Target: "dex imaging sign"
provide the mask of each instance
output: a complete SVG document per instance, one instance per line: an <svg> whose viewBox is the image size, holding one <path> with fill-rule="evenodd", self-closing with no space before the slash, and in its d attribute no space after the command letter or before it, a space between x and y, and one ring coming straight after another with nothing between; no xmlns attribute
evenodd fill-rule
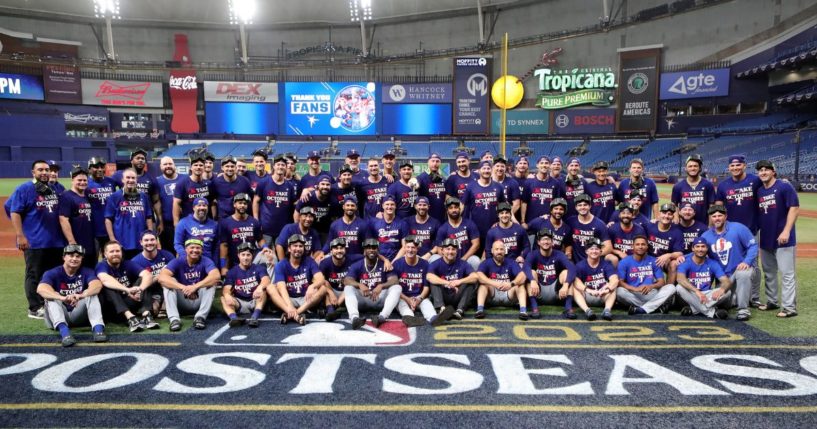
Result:
<svg viewBox="0 0 817 429"><path fill-rule="evenodd" d="M660 81L660 100L684 99L727 96L729 92L729 77L730 69L724 68L720 69L669 73L662 73Z"/></svg>

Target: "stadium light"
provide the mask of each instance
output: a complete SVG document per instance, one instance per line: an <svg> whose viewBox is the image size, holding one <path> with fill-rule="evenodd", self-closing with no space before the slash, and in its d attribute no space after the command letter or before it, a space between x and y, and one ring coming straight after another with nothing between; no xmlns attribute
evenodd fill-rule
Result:
<svg viewBox="0 0 817 429"><path fill-rule="evenodd" d="M357 22L361 20L366 21L370 21L372 18L372 0L349 0L350 17L352 22Z"/></svg>
<svg viewBox="0 0 817 429"><path fill-rule="evenodd" d="M120 10L120 0L93 0L95 13L95 18L102 18L121 19Z"/></svg>
<svg viewBox="0 0 817 429"><path fill-rule="evenodd" d="M252 19L256 12L256 4L255 0L229 0L230 23L233 25L247 25L252 24Z"/></svg>

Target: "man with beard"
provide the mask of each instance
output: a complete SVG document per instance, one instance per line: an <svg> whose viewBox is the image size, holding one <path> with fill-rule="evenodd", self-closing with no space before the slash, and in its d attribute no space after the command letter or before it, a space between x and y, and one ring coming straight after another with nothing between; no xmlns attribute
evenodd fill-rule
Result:
<svg viewBox="0 0 817 429"><path fill-rule="evenodd" d="M479 179L471 183L463 194L462 201L464 208L464 216L472 220L479 230L481 242L486 243L485 239L489 230L498 220L497 205L505 201L504 190L501 185L493 181L491 177L492 169L492 165L487 161L483 161L479 169Z"/></svg>
<svg viewBox="0 0 817 429"><path fill-rule="evenodd" d="M214 167L215 157L212 153L205 149L204 152L205 161L204 162L204 172L202 175L203 178L208 181L212 181L214 177Z"/></svg>
<svg viewBox="0 0 817 429"><path fill-rule="evenodd" d="M200 198L204 198L208 205L211 199L210 181L204 178L204 152L200 150L194 150L189 153L190 167L190 174L181 178L174 190L173 222L177 229L180 220L190 215L193 211L193 203Z"/></svg>
<svg viewBox="0 0 817 429"><path fill-rule="evenodd" d="M630 200L630 193L636 190L642 192L642 204L639 209L641 213L649 219L653 214L657 215L659 199L657 188L654 181L649 178L643 177L644 162L640 159L636 158L630 161L630 177L623 179L620 183L618 188L620 196L625 200L632 203Z"/></svg>
<svg viewBox="0 0 817 429"><path fill-rule="evenodd" d="M711 318L728 319L728 310L719 307L726 304L732 299L729 290L731 286L731 282L717 263L708 257L708 249L706 241L700 237L696 237L692 244L692 253L686 256L685 260L678 268L677 278L678 284L676 288L678 294L687 305L681 311L681 316L689 316L697 314L701 314ZM719 287L714 289L714 281L717 280Z"/></svg>
<svg viewBox="0 0 817 429"><path fill-rule="evenodd" d="M440 257L441 251L439 247L444 240L451 239L457 241L458 245L457 257L468 263L475 272L479 266L481 260L477 254L480 247L480 242L479 231L477 227L470 219L466 219L461 216L461 201L455 197L448 197L446 201L447 214L448 218L446 222L441 225L437 232L435 241L436 246L432 251L436 256L429 259L432 261Z"/></svg>
<svg viewBox="0 0 817 429"><path fill-rule="evenodd" d="M533 241L536 233L545 228L551 230L553 234L553 249L562 251L567 257L572 259L572 244L571 240L572 234L569 225L563 220L567 209L567 201L563 198L554 198L550 204L550 214L546 217L541 217L531 220L528 224L527 232L529 236L533 236L530 241Z"/></svg>
<svg viewBox="0 0 817 429"><path fill-rule="evenodd" d="M629 305L629 315L646 314L656 312L666 314L676 292L674 284L668 283L656 258L648 254L648 238L644 235L635 237L633 241L633 254L623 259L619 264L618 269L619 283L617 291L617 300L623 304Z"/></svg>
<svg viewBox="0 0 817 429"><path fill-rule="evenodd" d="M419 195L427 198L429 202L429 216L440 222L444 222L446 215L445 202L446 196L446 192L444 180L442 176L441 167L442 160L439 154L435 152L431 154L428 160L428 167L429 171L421 173L417 178L419 186L418 191Z"/></svg>
<svg viewBox="0 0 817 429"><path fill-rule="evenodd" d="M704 223L698 222L695 218L695 209L693 204L689 203L684 203L680 206L679 213L679 221L678 226L683 235L684 243L684 252L688 253L692 252L692 242L704 232L708 227Z"/></svg>
<svg viewBox="0 0 817 429"><path fill-rule="evenodd" d="M65 239L60 229L59 216L59 198L53 187L48 184L49 176L49 165L44 160L37 160L32 163L32 175L34 179L18 186L7 203L12 224L15 231L17 248L25 253L25 291L28 302L28 318L42 319L44 315L43 300L37 291L39 281L47 270L60 265L60 251L65 244Z"/></svg>
<svg viewBox="0 0 817 429"><path fill-rule="evenodd" d="M321 163L321 156L319 151L310 151L307 158L308 170L306 174L299 180L298 188L300 191L300 199L305 200L314 190L320 178L325 176L332 180L334 180L329 172L322 170Z"/></svg>
<svg viewBox="0 0 817 429"><path fill-rule="evenodd" d="M330 212L332 204L331 191L331 183L330 178L322 177L318 183L316 190L307 201L298 201L295 207L294 221L298 221L300 210L305 207L312 207L315 218L314 221L314 228L322 234L322 238L326 237L332 220L330 216Z"/></svg>
<svg viewBox="0 0 817 429"><path fill-rule="evenodd" d="M392 183L388 189L387 194L393 198L397 206L396 211L397 218L403 220L415 215L416 213L414 206L417 195L418 184L417 180L413 178L413 163L409 160L402 160L399 166L399 180Z"/></svg>
<svg viewBox="0 0 817 429"><path fill-rule="evenodd" d="M419 257L417 252L419 243L415 236L408 236L404 241L405 256L396 260L394 264L394 271L398 278L398 283L401 287L401 296L397 308L402 318L403 323L409 326L421 326L427 323L437 327L451 318L455 311L454 307L446 307L438 314L428 297L430 292L426 277L429 270L429 265L427 261ZM415 312L419 308L423 317L418 317Z"/></svg>
<svg viewBox="0 0 817 429"><path fill-rule="evenodd" d="M747 321L752 316L749 307L751 295L753 265L757 259L758 251L758 245L749 229L739 222L727 222L726 209L723 205L713 205L708 210L711 227L701 235L708 245L710 258L714 259L718 263L735 287L735 296L738 310L736 318L739 321Z"/></svg>
<svg viewBox="0 0 817 429"><path fill-rule="evenodd" d="M238 194L244 193L249 195L252 191L249 180L236 174L236 158L232 156L228 156L221 160L222 174L212 180L211 184L211 188L214 200L216 204L216 215L215 219L223 219L233 214L233 197Z"/></svg>
<svg viewBox="0 0 817 429"><path fill-rule="evenodd" d="M240 160L237 160L236 167L237 175L241 176L246 178L247 169L246 162L243 160L238 159Z"/></svg>
<svg viewBox="0 0 817 429"><path fill-rule="evenodd" d="M500 156L496 158L495 157L492 172L492 180L498 184L503 188L504 201L510 203L512 208L512 216L516 216L520 209L521 205L520 193L521 193L518 182L514 179L506 175L507 169L507 160L503 157Z"/></svg>
<svg viewBox="0 0 817 429"><path fill-rule="evenodd" d="M431 292L434 308L439 309L453 305L456 309L452 316L455 320L462 320L467 308L473 305L474 291L478 280L478 276L470 265L458 257L459 243L453 239L444 239L440 245L442 257L431 262L426 277L431 288Z"/></svg>
<svg viewBox="0 0 817 429"><path fill-rule="evenodd" d="M102 289L102 285L95 275L94 271L81 265L85 250L79 245L74 244L63 247L63 264L46 271L37 286L36 291L45 303L44 316L46 327L59 331L63 348L75 345L77 340L70 333L69 326L76 326L87 321L92 325L93 342L107 342L108 338L104 330L104 323L100 304L97 296ZM44 167L47 174L47 165L43 162Z"/></svg>
<svg viewBox="0 0 817 429"><path fill-rule="evenodd" d="M552 160L549 167L549 175L554 179L561 182L563 178L562 173L562 162L560 157L556 156Z"/></svg>
<svg viewBox="0 0 817 429"><path fill-rule="evenodd" d="M687 176L685 180L680 181L673 186L672 190L671 201L676 205L689 202L695 206L696 216L697 221L704 223L708 221L706 214L709 206L715 201L715 188L709 180L703 178L701 174L703 161L700 154L693 154L687 158L685 165ZM675 221L679 220L676 215Z"/></svg>
<svg viewBox="0 0 817 429"><path fill-rule="evenodd" d="M368 176L357 184L358 189L361 196L365 197L365 202L363 207L362 216L368 220L379 216L382 211L382 199L387 194L389 183L386 178L381 175L380 170L379 162L375 157L368 160Z"/></svg>
<svg viewBox="0 0 817 429"><path fill-rule="evenodd" d="M646 236L646 231L640 226L632 222L633 216L637 211L632 205L626 203L621 205L618 216L619 221L608 228L612 246L611 252L604 258L611 263L615 269L618 267L618 263L625 258L633 253L633 241L636 236Z"/></svg>
<svg viewBox="0 0 817 429"><path fill-rule="evenodd" d="M578 158L572 157L569 161L567 167L567 174L564 180L564 197L568 203L568 208L566 216L568 218L577 214L574 201L576 196L587 193L585 186L587 181L581 176L581 164ZM552 174L555 162L551 164L551 172ZM559 178L558 176L553 178Z"/></svg>
<svg viewBox="0 0 817 429"><path fill-rule="evenodd" d="M105 167L106 163L104 159L97 157L91 157L88 161L88 168L89 172L87 188L85 192L91 206L91 218L94 224L94 235L96 238L96 245L93 249L101 249L104 244L109 239L105 227L105 219L104 212L107 199L115 192L117 185L113 179L105 176ZM162 213L168 211L172 211L172 197L166 206L162 200ZM172 215L169 223L172 227ZM167 226L168 222L163 224Z"/></svg>
<svg viewBox="0 0 817 429"><path fill-rule="evenodd" d="M522 265L530 250L530 242L526 231L518 224L513 222L511 204L504 202L497 205L498 219L498 223L488 230L485 243L492 243L496 241L501 241L505 245L506 257ZM492 257L490 249L485 248L485 259Z"/></svg>
<svg viewBox="0 0 817 429"><path fill-rule="evenodd" d="M759 242L761 261L765 278L766 304L757 308L762 311L778 308L778 272L782 281L782 308L776 317L783 318L793 317L797 315L796 305L797 283L795 267L796 247L796 236L795 225L799 212L799 200L796 192L791 184L777 179L774 164L767 160L761 160L755 165L763 186L757 190L758 211L758 222L760 227Z"/></svg>
<svg viewBox="0 0 817 429"><path fill-rule="evenodd" d="M283 261L286 257L285 250L289 244L289 238L296 235L301 235L304 239L303 245L304 249L304 254L319 262L323 259L324 253L322 249L321 240L318 233L314 228L315 212L310 206L300 208L297 222L286 225L282 230L275 243L275 250L278 261Z"/></svg>
<svg viewBox="0 0 817 429"><path fill-rule="evenodd" d="M117 241L122 245L125 259L130 259L138 254L141 250L140 238L143 231L148 230L153 230L154 224L153 212L147 194L139 192L137 188L137 179L136 172L131 169L124 170L122 176L124 188L116 192L107 200L105 209L106 229L108 233L109 241Z"/></svg>
<svg viewBox="0 0 817 429"><path fill-rule="evenodd" d="M674 204L670 203L661 205L657 223L649 223L647 230L647 235L649 239L649 254L656 258L656 264L663 270L666 275L667 284L675 284L675 279L677 266L684 260L683 247L684 243L683 234L678 226L672 222L676 212Z"/></svg>
<svg viewBox="0 0 817 429"><path fill-rule="evenodd" d="M247 171L244 175L250 182L251 187L253 194L258 195L257 186L263 182L269 179L269 175L266 170L267 162L269 155L267 151L264 148L254 151L252 160L254 169L253 171ZM281 177L285 176L285 172L281 172Z"/></svg>
<svg viewBox="0 0 817 429"><path fill-rule="evenodd" d="M159 194L158 185L155 178L147 171L147 151L141 148L136 148L131 153L131 168L137 175L137 182L136 186L139 192L148 195L154 215L154 219L162 213L161 202L159 198ZM120 190L126 186L123 176L125 170L118 170L112 175L112 179Z"/></svg>
<svg viewBox="0 0 817 429"><path fill-rule="evenodd" d="M602 318L608 321L612 321L612 308L616 301L619 282L619 276L610 263L601 258L602 250L602 242L596 238L590 238L587 244L587 258L576 264L576 278L573 288L573 297L575 302L584 313L587 320L592 321L596 320L596 315L589 306L603 307ZM566 313L567 319L572 319L576 316L571 317L570 313Z"/></svg>
<svg viewBox="0 0 817 429"><path fill-rule="evenodd" d="M200 330L206 328L206 320L209 314L215 294L215 286L221 279L220 274L213 261L202 255L203 246L200 240L192 238L185 243L185 255L178 257L172 261L160 272L159 281L163 288L168 318L170 322L169 329L174 332L181 330L180 311L186 313L195 313L193 327Z"/></svg>
<svg viewBox="0 0 817 429"><path fill-rule="evenodd" d="M338 173L338 181L331 185L330 194L331 203L330 210L330 222L343 216L343 205L347 196L357 199L357 188L352 182L352 172L351 167L347 165L342 165Z"/></svg>
<svg viewBox="0 0 817 429"><path fill-rule="evenodd" d="M238 193L233 198L233 214L219 220L218 229L218 236L221 273L224 277L229 269L239 264L238 251L238 246L245 243L253 244L255 248L261 248L268 249L268 244L264 242L260 224L258 220L248 215L248 208L250 201L249 195L245 193Z"/></svg>
<svg viewBox="0 0 817 429"><path fill-rule="evenodd" d="M353 183L359 183L365 180L368 174L365 170L360 169L360 154L356 149L351 149L347 151L345 159L345 164L347 164L351 167L353 174Z"/></svg>
<svg viewBox="0 0 817 429"><path fill-rule="evenodd" d="M456 157L455 161L457 170L445 180L445 190L447 195L450 196L455 197L461 200L467 187L476 180L475 179L470 170L470 160L468 154L464 152L459 152Z"/></svg>
<svg viewBox="0 0 817 429"><path fill-rule="evenodd" d="M352 265L363 258L363 252L355 253L349 252L347 248L347 241L343 238L334 238L329 244L329 253L332 257L327 257L322 260L319 265L319 269L325 278L326 296L325 302L326 312L326 321L332 321L337 320L340 316L340 306L344 304L345 298L343 281Z"/></svg>
<svg viewBox="0 0 817 429"><path fill-rule="evenodd" d="M512 176L519 184L520 188L520 198L523 191L525 183L531 175L529 171L529 162L527 156L520 156L516 161L514 166L514 170Z"/></svg>
<svg viewBox="0 0 817 429"><path fill-rule="evenodd" d="M345 241L348 253L353 254L362 254L362 242L368 231L368 222L358 217L358 209L357 198L350 194L345 196L344 200L342 204L343 216L332 222L329 231L327 242L323 249L324 255L330 253L330 248L329 243L339 237Z"/></svg>
<svg viewBox="0 0 817 429"><path fill-rule="evenodd" d="M539 304L557 305L564 300L564 317L575 319L575 314L572 307L573 301L571 286L575 279L575 267L564 253L554 249L553 230L544 228L537 232L537 239L538 249L530 252L526 257L523 268L529 281L527 292L529 299L528 305L531 310L531 317L535 319L540 318Z"/></svg>
<svg viewBox="0 0 817 429"><path fill-rule="evenodd" d="M220 250L218 245L217 234L218 224L214 220L207 217L209 206L208 201L204 198L195 198L193 206L193 213L181 220L176 227L174 245L177 255L182 256L185 252L185 246L182 244L193 238L197 239L202 242L203 250L203 255L215 262L218 260Z"/></svg>
<svg viewBox="0 0 817 429"><path fill-rule="evenodd" d="M127 322L130 332L137 332L146 329L159 329L159 324L154 321L151 312L151 295L146 291L153 283L152 273L147 269L141 267L132 261L123 260L122 247L118 242L110 241L102 248L104 259L98 263L95 270L97 277L104 287L102 292L103 304L103 311L121 318Z"/></svg>
<svg viewBox="0 0 817 429"><path fill-rule="evenodd" d="M171 261L176 257L171 252L158 248L158 235L153 231L147 230L142 233L140 239L140 243L143 251L130 260L141 268L149 270L152 275L152 280L149 286L145 293L150 293L152 300L152 313L158 318L162 318L166 317L166 312L160 308L162 307L163 294L161 286L158 282L158 277L162 269Z"/></svg>
<svg viewBox="0 0 817 429"><path fill-rule="evenodd" d="M493 306L503 306L508 307L518 304L519 308L519 319L524 321L530 319L527 310L527 303L526 276L519 264L505 257L505 245L500 241L496 241L491 244L492 258L486 260L481 263L476 271L479 282L479 286L477 294L477 310L474 318L481 319L486 316L485 307L486 301Z"/></svg>
<svg viewBox="0 0 817 429"><path fill-rule="evenodd" d="M646 231L651 223L650 219L641 211L642 203L645 199L644 194L644 189L633 190L630 194L626 202L632 206L635 212L632 223L641 227ZM610 222L606 225L610 226L619 221L619 212L617 211L611 215ZM655 211L657 219L658 210L656 207Z"/></svg>
<svg viewBox="0 0 817 429"><path fill-rule="evenodd" d="M325 278L319 269L317 264L310 256L306 256L305 248L306 238L298 233L287 238L288 257L279 261L275 266L273 278L273 284L281 298L283 304L278 306L283 312L281 319L281 324L285 324L290 320L294 320L300 325L305 325L306 321L304 313L308 310L323 302L326 291L324 287Z"/></svg>
<svg viewBox="0 0 817 429"><path fill-rule="evenodd" d="M591 213L606 224L611 220L612 215L616 208L616 203L621 200L619 192L614 183L610 183L608 172L608 163L604 161L599 161L592 165L595 180L585 183L584 188L586 193L592 197L592 202Z"/></svg>
<svg viewBox="0 0 817 429"><path fill-rule="evenodd" d="M89 254L83 258L83 266L94 269L97 261L94 225L91 206L86 194L88 179L88 171L80 167L76 167L70 173L72 181L71 189L64 191L59 197L59 220L62 232L69 244L80 244Z"/></svg>
<svg viewBox="0 0 817 429"><path fill-rule="evenodd" d="M346 305L352 327L355 331L365 325L366 319L360 317L359 306L372 310L381 310L377 316L372 317L372 324L376 328L383 324L397 306L400 300L402 290L396 274L388 268L380 257L378 250L380 244L375 238L368 238L363 242L364 258L352 265L343 280Z"/></svg>
<svg viewBox="0 0 817 429"><path fill-rule="evenodd" d="M264 179L255 190L252 206L253 217L259 220L263 234L264 242L270 245L275 242L284 227L293 216L293 206L297 196L296 191L292 184L285 179L286 160L279 156L274 159L272 176ZM260 155L255 158L261 159Z"/></svg>
<svg viewBox="0 0 817 429"><path fill-rule="evenodd" d="M175 189L182 177L177 172L175 164L172 158L168 157L163 157L160 161L160 169L162 173L156 180L158 188L158 192L162 207L161 215L162 221L158 230L161 247L167 250L173 250L173 242L175 235L175 228L173 218L173 201Z"/></svg>
<svg viewBox="0 0 817 429"><path fill-rule="evenodd" d="M383 176L390 178L389 182L391 183L399 179L399 175L395 168L396 156L391 150L387 150L383 155L381 159L383 168Z"/></svg>
<svg viewBox="0 0 817 429"><path fill-rule="evenodd" d="M367 237L376 239L380 244L379 253L386 257L390 261L395 260L402 247L402 239L407 236L407 227L404 221L396 217L396 204L394 198L390 195L386 195L382 203L383 209L382 217L378 218L370 219Z"/></svg>
<svg viewBox="0 0 817 429"><path fill-rule="evenodd" d="M432 256L431 252L434 246L434 239L440 224L437 220L429 216L429 209L430 205L427 197L421 196L416 201L415 205L416 215L405 219L406 224L408 229L407 234L415 237L418 242L418 247L417 251L421 258L428 261ZM402 257L402 252L397 255Z"/></svg>
<svg viewBox="0 0 817 429"><path fill-rule="evenodd" d="M535 176L527 180L522 195L521 212L522 214L521 225L527 229L527 222L531 221L537 217L541 217L548 214L550 203L553 199L563 197L563 185L558 181L549 176L548 171L550 165L550 161L548 157L542 155L537 162L537 172Z"/></svg>
<svg viewBox="0 0 817 429"><path fill-rule="evenodd" d="M566 221L571 231L571 237L573 260L576 264L586 258L586 254L585 250L589 242L592 238L596 238L603 244L602 251L602 258L611 252L612 246L607 227L598 219L590 213L590 208L592 200L588 194L583 194L575 197L575 206L578 214L570 218Z"/></svg>
<svg viewBox="0 0 817 429"><path fill-rule="evenodd" d="M259 326L259 318L266 302L267 294L267 289L271 282L268 273L261 265L253 264L253 245L249 243L243 243L237 246L237 252L239 263L232 267L226 274L222 290L221 303L224 312L230 320L229 324L230 328L241 326L246 322L250 327L255 328ZM248 321L238 315L251 314Z"/></svg>

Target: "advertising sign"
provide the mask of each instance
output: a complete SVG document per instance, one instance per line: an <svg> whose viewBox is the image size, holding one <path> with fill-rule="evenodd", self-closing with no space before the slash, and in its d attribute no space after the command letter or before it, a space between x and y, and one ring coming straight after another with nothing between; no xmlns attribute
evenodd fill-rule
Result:
<svg viewBox="0 0 817 429"><path fill-rule="evenodd" d="M40 78L36 76L4 73L0 73L0 98L8 99L27 100L43 100L44 96L42 83Z"/></svg>
<svg viewBox="0 0 817 429"><path fill-rule="evenodd" d="M284 84L284 96L280 107L284 112L285 129L280 130L282 134L291 135L373 135L377 134L376 115L377 111L376 100L376 84L372 82L313 82L293 83L289 82Z"/></svg>
<svg viewBox="0 0 817 429"><path fill-rule="evenodd" d="M452 103L452 84L384 84L382 88L382 98L383 103L398 103L402 104L417 103Z"/></svg>
<svg viewBox="0 0 817 429"><path fill-rule="evenodd" d="M438 135L451 134L451 121L452 109L450 104L389 104L383 106L382 134L390 135Z"/></svg>
<svg viewBox="0 0 817 429"><path fill-rule="evenodd" d="M198 90L195 71L188 69L177 69L171 71L169 81L169 92L171 100L173 115L171 122L171 131L178 133L197 133L199 130L199 124L197 116Z"/></svg>
<svg viewBox="0 0 817 429"><path fill-rule="evenodd" d="M43 79L45 91L45 101L50 103L71 104L82 104L82 99L81 78L79 69L77 67L56 65L47 65L43 67Z"/></svg>
<svg viewBox="0 0 817 429"><path fill-rule="evenodd" d="M548 134L549 113L541 109L515 109L506 111L506 135L514 135ZM491 134L500 135L501 115L501 110L491 110Z"/></svg>
<svg viewBox="0 0 817 429"><path fill-rule="evenodd" d="M725 96L729 96L730 69L727 68L709 70L680 72L672 73L662 73L660 83L660 100L699 98Z"/></svg>
<svg viewBox="0 0 817 429"><path fill-rule="evenodd" d="M490 127L489 120L491 75L492 69L492 59L487 57L456 57L454 62L453 134L488 134Z"/></svg>
<svg viewBox="0 0 817 429"><path fill-rule="evenodd" d="M614 99L613 92L616 88L615 75L611 68L576 68L569 70L555 70L548 68L535 70L534 76L538 78L540 94L535 105L544 109L559 109L584 104L592 104L598 106L609 106Z"/></svg>
<svg viewBox="0 0 817 429"><path fill-rule="evenodd" d="M626 49L620 50L620 80L616 128L617 132L645 132L654 131L656 126L658 94L658 74L661 50L660 48L648 48L646 49Z"/></svg>
<svg viewBox="0 0 817 429"><path fill-rule="evenodd" d="M162 83L153 82L144 82L122 81L90 79L82 79L82 103L89 105L98 105L122 107L163 107Z"/></svg>
<svg viewBox="0 0 817 429"><path fill-rule="evenodd" d="M206 102L205 108L206 132L211 133L227 133L263 135L278 134L278 105L271 103L254 103L238 102L234 103Z"/></svg>
<svg viewBox="0 0 817 429"><path fill-rule="evenodd" d="M254 103L278 103L278 83L235 82L206 81L204 84L204 101Z"/></svg>
<svg viewBox="0 0 817 429"><path fill-rule="evenodd" d="M62 112L66 124L75 125L83 125L99 127L107 127L109 123L109 117L107 109L103 108L82 106L61 106L57 109Z"/></svg>
<svg viewBox="0 0 817 429"><path fill-rule="evenodd" d="M552 128L555 134L611 134L615 132L615 124L616 108L603 108L599 109L587 108L585 109L572 109L562 110L554 112Z"/></svg>

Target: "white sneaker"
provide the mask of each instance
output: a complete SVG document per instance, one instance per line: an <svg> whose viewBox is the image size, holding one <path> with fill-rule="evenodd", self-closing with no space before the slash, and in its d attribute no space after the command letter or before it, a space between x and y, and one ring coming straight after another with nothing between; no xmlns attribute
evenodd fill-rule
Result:
<svg viewBox="0 0 817 429"><path fill-rule="evenodd" d="M37 319L41 320L44 319L45 313L44 307L40 307L36 310L28 310L27 314L28 318Z"/></svg>

